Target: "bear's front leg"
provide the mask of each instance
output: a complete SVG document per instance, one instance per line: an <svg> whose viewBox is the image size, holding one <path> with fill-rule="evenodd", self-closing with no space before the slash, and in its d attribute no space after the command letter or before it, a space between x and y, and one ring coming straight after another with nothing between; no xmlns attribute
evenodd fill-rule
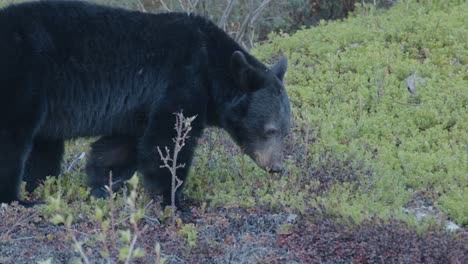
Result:
<svg viewBox="0 0 468 264"><path fill-rule="evenodd" d="M100 198L107 197L108 191L103 187L109 184L109 176L112 171L113 190L115 191L122 186L124 181L128 180L134 173L137 169L137 141L134 137L122 136L103 136L91 145L91 150L86 167L86 172L88 176L87 181L88 186L91 187L91 194L95 197Z"/></svg>
<svg viewBox="0 0 468 264"><path fill-rule="evenodd" d="M139 171L143 174L144 180L144 187L153 194L161 194L163 197L163 205L171 205L172 178L173 176L168 168L164 166L165 164L158 151L158 146L164 156L166 156L166 146L169 151L170 160L167 165L171 167L175 161L177 165L183 165L176 170L176 177L182 181L182 185L177 189L175 197L175 204L180 210L181 206L180 200L182 188L186 180L192 161L194 152L197 142L197 138L200 136L203 129L199 123L197 124L198 116L192 124L192 129L185 140L184 146L177 154L177 160L173 160L175 145L174 139L178 135L174 127L176 120L174 113L177 111L164 111L157 114L150 123L139 143ZM194 115L185 115L189 117Z"/></svg>

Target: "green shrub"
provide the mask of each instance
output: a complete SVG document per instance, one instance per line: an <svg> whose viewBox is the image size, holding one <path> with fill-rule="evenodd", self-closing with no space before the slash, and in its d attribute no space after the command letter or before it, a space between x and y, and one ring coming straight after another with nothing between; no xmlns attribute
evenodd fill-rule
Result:
<svg viewBox="0 0 468 264"><path fill-rule="evenodd" d="M289 63L286 84L292 103L292 133L286 140L286 172L281 175L271 175L261 170L248 158L243 156L222 131L210 130L197 151L186 191L190 197L203 201L208 200L210 206L228 206L258 207L273 211L290 211L312 216L322 211L328 215L345 216L360 220L375 216L386 218L394 217L411 221L402 208L419 197L431 202L459 224L466 226L468 211L466 206L468 182L467 83L466 63L468 59L465 15L468 5L465 1L409 1L401 1L389 10L375 9L373 5L359 6L352 16L342 21L322 22L317 27L301 30L291 36L285 33L273 33L269 42L252 51L262 61L273 61L281 55L288 57ZM80 163L62 179L49 178L36 193L41 197L58 197L67 203L87 199L88 194L80 174L84 163ZM70 164L82 152L87 150L87 141L76 141L67 145L66 164ZM409 93L407 79L410 75L416 79L414 93Z"/></svg>
<svg viewBox="0 0 468 264"><path fill-rule="evenodd" d="M468 100L466 66L467 59L465 11L468 5L462 1L404 1L385 11L366 6L344 21L323 22L315 28L301 30L291 36L284 34L272 34L270 42L254 50L253 54L263 61L285 55L289 60L289 69L285 81L293 104L293 133L288 140L289 157L287 174L280 177L266 174L258 169L249 159L226 155L230 151L217 148L223 135L217 135L213 142L200 148L192 175L189 179L189 193L195 197L211 199L212 205L226 204L230 202L246 206L257 205L303 212L312 212L310 208L321 208L340 215L350 216L358 220L373 216L407 218L401 208L413 199L421 196L434 202L439 209L445 212L459 223L465 225L468 212L462 190L466 190L468 181L467 166L468 121L467 104ZM406 79L414 74L418 77L414 94L409 93Z"/></svg>

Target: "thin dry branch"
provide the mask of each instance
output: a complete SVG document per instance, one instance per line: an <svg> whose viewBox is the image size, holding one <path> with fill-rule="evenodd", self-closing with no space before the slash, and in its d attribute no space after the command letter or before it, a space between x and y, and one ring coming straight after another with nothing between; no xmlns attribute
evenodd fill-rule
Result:
<svg viewBox="0 0 468 264"><path fill-rule="evenodd" d="M74 244L81 257L84 262L84 263L89 264L90 262L88 258L83 249L82 244L82 243L78 241L74 233L74 231L73 229L70 233L72 238L74 242Z"/></svg>
<svg viewBox="0 0 468 264"><path fill-rule="evenodd" d="M4 241L6 238L16 227L21 225L30 221L35 217L37 216L37 212L32 212L34 213L21 215L21 217L16 221L15 222L11 228L10 228L4 233L0 236L0 241Z"/></svg>
<svg viewBox="0 0 468 264"><path fill-rule="evenodd" d="M145 7L144 6L143 2L140 0L136 0L137 3L140 9L140 11L144 12L142 13L147 13L147 11Z"/></svg>
<svg viewBox="0 0 468 264"><path fill-rule="evenodd" d="M165 0L160 0L160 2L163 7L167 12L171 12L172 10L169 8L168 7L164 1Z"/></svg>
<svg viewBox="0 0 468 264"><path fill-rule="evenodd" d="M244 37L249 28L252 28L254 23L258 18L261 13L266 7L270 2L272 0L263 0L263 2L254 10L247 15L244 20L238 32L237 32L235 40L240 43L241 41Z"/></svg>
<svg viewBox="0 0 468 264"><path fill-rule="evenodd" d="M229 0L229 1L221 17L218 22L218 26L221 28L225 29L224 27L226 23L226 22L229 17L236 2L236 0Z"/></svg>
<svg viewBox="0 0 468 264"><path fill-rule="evenodd" d="M162 152L159 146L157 148L160 158L163 162L163 165L160 165L160 168L167 168L170 172L172 177L171 186L171 211L172 225L175 226L175 195L177 190L184 182L177 177L177 169L185 167L185 164L178 164L177 162L178 156L180 152L185 145L185 140L189 138L188 134L189 134L192 128L191 124L196 117L195 116L188 118L184 117L183 112L178 112L180 113L175 113L176 117L175 129L177 134L175 138L173 138L174 146L173 154L172 158L169 148L165 145L165 156Z"/></svg>

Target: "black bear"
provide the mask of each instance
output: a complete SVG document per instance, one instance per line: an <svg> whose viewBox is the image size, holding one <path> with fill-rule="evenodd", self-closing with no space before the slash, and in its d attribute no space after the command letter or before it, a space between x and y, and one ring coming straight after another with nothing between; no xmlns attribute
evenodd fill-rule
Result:
<svg viewBox="0 0 468 264"><path fill-rule="evenodd" d="M58 175L64 148L64 140L80 137L102 136L92 146L87 169L93 194L100 196L100 188L106 184L110 169L118 180L127 180L137 169L144 177L144 187L162 194L166 203L170 198L170 175L168 169L162 168L156 146L173 148L175 113L182 111L185 116L198 116L192 125L191 135L179 156L179 162L187 165L178 171L178 176L185 181L197 141L206 126L216 126L225 129L242 149L262 168L275 172L280 171L282 166L281 142L290 129L290 109L289 100L282 82L287 66L284 58L270 69L250 55L213 23L201 17L184 14L151 14L101 6L83 2L43 1L13 5L0 10L0 202L18 201L21 179L27 180L28 190L32 190L46 175Z"/></svg>

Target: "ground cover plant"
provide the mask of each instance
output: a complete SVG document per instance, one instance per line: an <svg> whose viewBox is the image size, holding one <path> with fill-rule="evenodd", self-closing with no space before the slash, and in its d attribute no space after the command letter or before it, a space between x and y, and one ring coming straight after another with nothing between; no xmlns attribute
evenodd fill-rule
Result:
<svg viewBox="0 0 468 264"><path fill-rule="evenodd" d="M197 166L196 172L209 177L193 177L192 197L199 193L211 195L213 203L230 201L290 209L305 212L307 208L325 207L327 211L361 220L372 216L406 218L405 205L421 200L446 213L460 225L467 225L468 208L463 204L467 199L467 145L466 126L467 122L466 27L462 18L466 4L449 3L428 5L403 2L386 12L379 12L369 6L343 22L325 22L316 28L300 31L292 36L273 33L271 43L263 45L254 51L256 56L265 59L282 54L289 58L291 66L286 80L293 106L295 130L289 138L289 168L284 176L274 179L258 170L248 161L231 164L232 157L215 153L218 164L229 164L225 172L211 169L208 160L198 160L206 166ZM239 184L238 176L244 184L240 197L232 186ZM238 175L232 174L232 166L239 171ZM210 151L210 144L200 151Z"/></svg>
<svg viewBox="0 0 468 264"><path fill-rule="evenodd" d="M292 99L296 106L297 129L311 130L309 137L315 140L309 146L306 160L311 163L310 168L303 162L293 162L298 167L307 167L303 171L313 172L322 163L339 160L339 171L349 178L354 174L355 178L348 184L331 185L326 194L303 200L315 204L320 204L340 214L349 215L356 219L363 219L375 214L384 217L401 215L401 208L418 197L426 199L445 212L460 225L468 225L468 209L464 204L468 197L467 151L467 75L466 22L463 14L468 5L459 1L425 1L419 5L410 0L399 4L381 16L370 6L357 11L355 15L344 22L329 22L315 28L298 32L292 36L274 35L271 43L258 49L257 55L261 58L281 53L290 58L292 70L286 79ZM312 172L308 180L320 180ZM299 168L290 170L292 175L297 175ZM331 170L335 167L327 164L324 169ZM347 168L350 173L342 173Z"/></svg>
<svg viewBox="0 0 468 264"><path fill-rule="evenodd" d="M286 170L280 175L271 175L258 168L248 157L244 157L227 136L219 130L208 130L200 143L187 185L186 196L191 208L189 218L177 219L175 226L170 225L170 214L139 190L134 178L125 191L115 194L108 201L90 198L83 181L84 160L79 159L82 153L88 151L86 139L68 143L64 169L69 171L59 179L50 178L34 194L24 194L31 199L48 198L47 206L27 209L3 205L0 210L0 263L64 263L74 261L89 262L109 262L179 263L341 263L467 263L468 182L467 43L466 12L468 4L463 1L402 1L388 10L377 10L371 5L357 8L354 14L343 21L323 22L317 27L301 30L292 35L282 32L270 35L270 41L252 50L257 58L273 62L283 55L289 58L289 68L285 81L292 103L293 130L287 139L286 156ZM448 222L457 230L447 231ZM49 223L53 219L63 225ZM106 239L115 238L115 245Z"/></svg>

